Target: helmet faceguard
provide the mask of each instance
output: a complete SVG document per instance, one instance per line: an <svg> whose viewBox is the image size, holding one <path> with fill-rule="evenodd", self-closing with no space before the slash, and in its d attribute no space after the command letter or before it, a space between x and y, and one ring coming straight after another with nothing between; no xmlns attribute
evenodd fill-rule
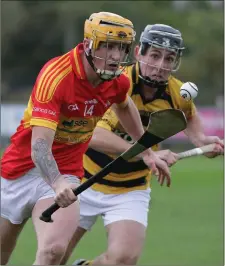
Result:
<svg viewBox="0 0 225 266"><path fill-rule="evenodd" d="M140 48L139 53L142 55L151 54L154 48L159 49L163 55L161 60L161 64L155 65L150 63L150 56L146 61L142 60L139 60L139 63L145 64L151 67L158 68L158 70L163 70L169 73L176 72L179 68L182 56L182 52L185 48L183 46L183 40L180 31L177 30L167 25L161 24L156 24L154 25L147 25L141 35L140 40ZM144 73L140 73L139 77L143 80L145 84L153 88L165 89L168 83L168 80L163 81L159 81L152 79ZM171 52L173 55L173 59L172 63L168 63L168 65L164 66L164 58L167 51Z"/></svg>
<svg viewBox="0 0 225 266"><path fill-rule="evenodd" d="M122 72L125 66L129 64L129 60L131 52L131 48L133 43L135 39L135 32L133 28L133 24L128 20L118 15L111 13L105 12L101 12L92 14L88 20L86 20L84 30L84 37L90 40L89 47L87 51L85 51L86 57L89 63L94 70L99 76L104 81L112 79L119 76ZM109 51L112 47L116 47L119 51L119 58L115 60L108 58ZM94 62L95 59L99 60L103 60L104 64L103 69L97 68ZM106 52L104 56L98 56L98 51L103 44ZM115 65L114 66L116 70L107 70L107 65L111 65Z"/></svg>

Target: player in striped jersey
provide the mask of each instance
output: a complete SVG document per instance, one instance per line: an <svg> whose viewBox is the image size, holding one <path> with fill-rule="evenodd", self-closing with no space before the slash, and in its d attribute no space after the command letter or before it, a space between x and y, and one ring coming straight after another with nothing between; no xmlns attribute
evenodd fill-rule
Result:
<svg viewBox="0 0 225 266"><path fill-rule="evenodd" d="M150 182L151 174L142 161L132 160L119 166L111 173L80 195L81 216L80 225L75 234L67 253L67 257L72 249L87 231L91 229L98 216L102 216L107 233L108 245L107 251L92 261L83 259L76 261L73 265L135 265L142 251L148 219L148 213L150 198ZM179 68L183 47L183 42L181 34L178 30L166 25L157 24L147 26L140 37L140 45L135 48L135 54L138 62L125 68L125 72L131 82L129 93L140 113L143 125L147 126L150 112L170 108L181 109L185 114L188 120L188 126L185 132L193 144L197 146L217 142L219 152L212 155L214 156L223 152L223 142L217 137L205 136L193 101L186 102L180 95L180 88L183 83L170 74ZM115 156L130 147L134 140L129 135L119 122L113 110L108 110L104 116L98 123L92 140L84 158L85 177L84 181L101 169L106 164L111 162ZM170 166L176 162L176 154L166 150L157 152Z"/></svg>
<svg viewBox="0 0 225 266"><path fill-rule="evenodd" d="M84 35L84 41L64 55L54 58L45 64L39 73L22 120L20 125L11 139L11 144L6 150L1 161L1 242L1 265L6 264L16 244L18 236L27 220L31 217L34 225L38 242L38 247L34 264L41 265L51 265L60 264L61 260L69 242L76 229L79 219L79 206L71 189L79 185L83 172L83 157L96 125L108 108L113 105L116 112L122 122L134 139L140 138L144 131L138 111L127 93L129 89L129 79L121 73L120 64L127 64L127 60L135 35L132 22L116 14L105 12L92 14L85 22ZM156 170L158 165L160 173L170 179L170 174L167 165L150 150L141 155L148 166ZM40 213L55 201L62 207L68 207L59 209L54 215L54 224L46 224L39 220Z"/></svg>

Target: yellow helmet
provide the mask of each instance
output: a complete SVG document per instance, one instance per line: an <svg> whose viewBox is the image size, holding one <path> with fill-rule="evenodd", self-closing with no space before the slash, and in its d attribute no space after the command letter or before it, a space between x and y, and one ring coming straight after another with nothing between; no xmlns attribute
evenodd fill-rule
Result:
<svg viewBox="0 0 225 266"><path fill-rule="evenodd" d="M134 42L136 33L134 30L133 24L131 21L116 14L108 12L100 12L98 13L94 13L85 21L84 30L84 37L93 40L92 47L95 51L98 48L99 42L113 41L117 41L128 44L132 44Z"/></svg>

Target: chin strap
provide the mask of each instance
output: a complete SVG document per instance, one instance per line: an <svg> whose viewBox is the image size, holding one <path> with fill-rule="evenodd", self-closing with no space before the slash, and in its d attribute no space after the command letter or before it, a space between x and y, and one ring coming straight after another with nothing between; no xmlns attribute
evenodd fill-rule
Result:
<svg viewBox="0 0 225 266"><path fill-rule="evenodd" d="M168 81L160 81L160 82L153 80L148 77L145 77L141 75L139 75L139 77L143 82L146 85L151 88L157 88L159 90L165 90L168 84Z"/></svg>
<svg viewBox="0 0 225 266"><path fill-rule="evenodd" d="M115 73L111 71L106 70L102 70L98 69L94 66L93 59L92 55L85 52L85 55L88 62L92 68L96 73L102 81L110 81L116 77L120 76L122 72L122 70L118 69Z"/></svg>
<svg viewBox="0 0 225 266"><path fill-rule="evenodd" d="M138 75L141 80L142 80L145 85L151 88L156 88L158 89L157 94L158 95L160 94L165 90L168 85L168 80L166 81L156 81L151 79L151 78L143 76L141 73L141 70L139 65L139 75Z"/></svg>
<svg viewBox="0 0 225 266"><path fill-rule="evenodd" d="M141 86L146 84L142 78L142 75L140 78L139 71L139 67L138 63L137 63L133 65L132 70L132 74L133 88L132 95L139 94L141 97L144 104L154 101L156 99L163 99L167 101L173 109L174 107L175 109L171 96L165 91L165 87L162 87L158 88L154 97L151 101L145 101L145 99L140 88ZM153 87L148 84L146 85L148 86L152 88ZM148 123L148 122L149 121L145 122Z"/></svg>
<svg viewBox="0 0 225 266"><path fill-rule="evenodd" d="M137 63L133 65L132 70L132 77L133 83L137 85L142 86L142 84L147 86L150 88L156 88L157 90L154 98L160 98L163 93L164 93L166 88L168 84L168 81L159 82L152 80L148 77L144 77L141 75L141 71L139 63L137 61Z"/></svg>

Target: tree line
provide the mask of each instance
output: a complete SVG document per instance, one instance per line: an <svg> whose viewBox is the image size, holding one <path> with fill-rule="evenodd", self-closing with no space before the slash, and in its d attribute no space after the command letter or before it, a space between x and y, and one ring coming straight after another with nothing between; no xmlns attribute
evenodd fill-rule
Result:
<svg viewBox="0 0 225 266"><path fill-rule="evenodd" d="M43 64L51 58L64 53L71 49L83 40L83 32L84 22L93 12L106 11L113 12L128 18L133 22L137 33L136 43L137 43L141 32L147 24L161 23L170 25L180 30L183 36L186 49L183 56L181 67L176 76L183 81L192 81L198 85L201 96L197 98L197 103L202 104L214 104L216 95L223 94L224 31L223 12L223 5L215 8L211 5L209 1L190 1L185 8L179 8L175 1L5 1L1 3L2 33L2 101L26 102L35 80L38 73Z"/></svg>

